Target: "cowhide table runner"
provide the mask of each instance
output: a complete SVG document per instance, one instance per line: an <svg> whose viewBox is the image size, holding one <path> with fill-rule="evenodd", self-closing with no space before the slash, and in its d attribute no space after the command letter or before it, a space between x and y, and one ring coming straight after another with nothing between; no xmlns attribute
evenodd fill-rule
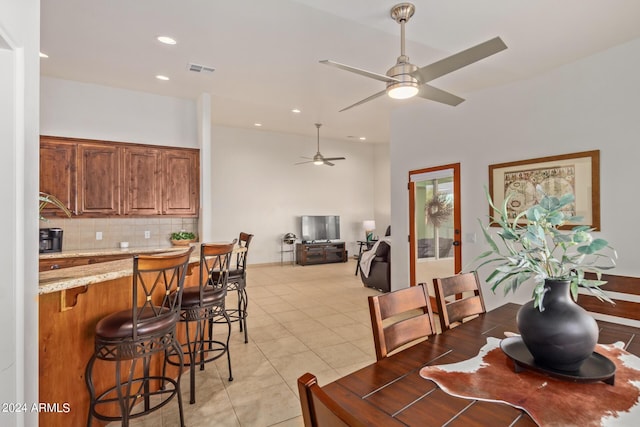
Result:
<svg viewBox="0 0 640 427"><path fill-rule="evenodd" d="M507 357L499 346L500 339L489 337L485 345L476 357L462 362L444 365L426 366L419 372L422 377L433 381L443 390L453 396L470 399L506 403L525 411L541 426L577 426L581 427L594 426L640 426L640 358L623 350L621 342L611 345L598 345L596 351L616 364L615 385L609 385L602 382L590 383L577 383L564 381L528 370L515 373L512 361Z"/></svg>

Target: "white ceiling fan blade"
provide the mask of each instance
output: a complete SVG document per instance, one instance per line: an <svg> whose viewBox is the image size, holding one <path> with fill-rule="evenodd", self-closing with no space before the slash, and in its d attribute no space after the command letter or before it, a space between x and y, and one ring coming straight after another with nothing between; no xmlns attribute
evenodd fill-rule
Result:
<svg viewBox="0 0 640 427"><path fill-rule="evenodd" d="M293 164L295 165L299 165L303 164L312 163L313 161L314 160L310 160L308 161L300 162Z"/></svg>
<svg viewBox="0 0 640 427"><path fill-rule="evenodd" d="M499 36L492 39L460 52L436 62L418 69L411 75L417 78L420 82L425 83L478 61L508 48Z"/></svg>
<svg viewBox="0 0 640 427"><path fill-rule="evenodd" d="M395 82L400 81L385 75L368 71L329 60L320 60L319 63L323 64L338 68L358 74L367 77L375 79L380 81L387 82Z"/></svg>
<svg viewBox="0 0 640 427"><path fill-rule="evenodd" d="M360 101L347 107L340 110L338 112L342 112L357 106L374 99L383 95L386 93L386 90L383 90Z"/></svg>
<svg viewBox="0 0 640 427"><path fill-rule="evenodd" d="M464 99L450 93L427 84L422 84L419 89L418 96L430 100L438 102L452 106L456 106L465 100Z"/></svg>
<svg viewBox="0 0 640 427"><path fill-rule="evenodd" d="M334 166L334 163L332 163L328 161L327 160L326 158L323 162L324 165L333 166Z"/></svg>

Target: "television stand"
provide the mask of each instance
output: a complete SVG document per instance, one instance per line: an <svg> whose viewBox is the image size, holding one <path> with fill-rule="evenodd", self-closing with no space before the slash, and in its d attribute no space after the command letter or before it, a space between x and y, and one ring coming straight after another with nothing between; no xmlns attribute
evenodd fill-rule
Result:
<svg viewBox="0 0 640 427"><path fill-rule="evenodd" d="M323 242L318 242L296 243L296 260L299 265L322 264L326 263L345 262L347 261L347 257L344 242L336 242L327 241Z"/></svg>

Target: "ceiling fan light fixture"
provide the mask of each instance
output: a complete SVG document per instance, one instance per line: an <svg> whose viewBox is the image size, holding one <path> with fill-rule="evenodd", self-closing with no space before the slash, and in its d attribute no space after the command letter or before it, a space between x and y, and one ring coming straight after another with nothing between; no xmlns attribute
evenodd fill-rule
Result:
<svg viewBox="0 0 640 427"><path fill-rule="evenodd" d="M418 87L419 83L417 79L410 74L414 72L419 68L409 62L409 58L405 55L401 55L398 59L396 64L387 71L386 75L394 80L387 83L386 94L393 99L407 99L417 95L419 91Z"/></svg>
<svg viewBox="0 0 640 427"><path fill-rule="evenodd" d="M400 82L396 83L392 83L387 86L387 94L390 98L397 99L407 99L413 97L418 94L419 90L417 84L412 82Z"/></svg>

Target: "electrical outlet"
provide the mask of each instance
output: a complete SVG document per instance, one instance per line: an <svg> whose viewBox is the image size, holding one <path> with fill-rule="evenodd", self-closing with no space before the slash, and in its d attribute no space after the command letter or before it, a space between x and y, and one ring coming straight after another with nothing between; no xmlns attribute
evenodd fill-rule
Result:
<svg viewBox="0 0 640 427"><path fill-rule="evenodd" d="M96 232L96 240L102 240L103 238L103 233L101 231L97 231L99 232Z"/></svg>
<svg viewBox="0 0 640 427"><path fill-rule="evenodd" d="M151 235L150 231L144 231L144 237L145 239L149 239L151 236Z"/></svg>

